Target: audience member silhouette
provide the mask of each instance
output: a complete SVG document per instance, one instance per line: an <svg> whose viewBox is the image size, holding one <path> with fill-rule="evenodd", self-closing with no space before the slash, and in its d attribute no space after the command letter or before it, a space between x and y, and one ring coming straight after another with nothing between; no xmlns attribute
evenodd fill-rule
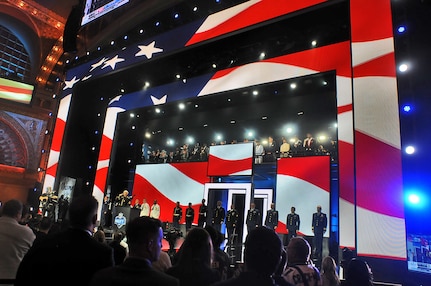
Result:
<svg viewBox="0 0 431 286"><path fill-rule="evenodd" d="M97 219L98 202L94 197L87 195L83 195L73 200L70 205L69 210L70 228L66 230L49 236L43 241L37 245L33 246L24 257L18 269L15 286L29 285L35 277L40 277L46 273L49 277L43 280L43 285L88 285L95 272L101 269L114 265L113 252L111 248L107 245L101 244L92 238L92 232L95 226Z"/></svg>
<svg viewBox="0 0 431 286"><path fill-rule="evenodd" d="M154 269L159 271L161 272L165 272L170 268L172 267L172 264L170 256L167 252L161 250L159 258L157 261L152 262L152 265Z"/></svg>
<svg viewBox="0 0 431 286"><path fill-rule="evenodd" d="M317 268L312 265L310 259L311 249L309 244L304 238L300 237L293 237L290 241L287 247L287 258L288 266L283 274L283 278L288 282L294 285L299 286L305 286L310 285L321 286L322 284L320 274Z"/></svg>
<svg viewBox="0 0 431 286"><path fill-rule="evenodd" d="M31 229L27 226L20 225L18 222L21 218L23 209L22 203L18 200L12 199L3 204L2 211L2 215L0 218L0 279L15 279L18 267L24 256L30 248L35 238L35 235Z"/></svg>
<svg viewBox="0 0 431 286"><path fill-rule="evenodd" d="M258 286L277 285L272 276L276 271L281 261L282 255L282 244L278 236L274 231L264 227L258 227L250 232L246 238L244 254L245 270L238 275L240 276L216 284L213 286Z"/></svg>
<svg viewBox="0 0 431 286"><path fill-rule="evenodd" d="M212 242L210 236L207 231L201 228L193 228L187 235L177 255L178 255L177 263L175 263L173 267L167 270L166 273L179 279L181 285L202 286L210 285L220 280L219 272L211 268L211 262L213 250Z"/></svg>
<svg viewBox="0 0 431 286"><path fill-rule="evenodd" d="M46 239L47 236L53 224L52 221L53 220L49 217L43 217L39 223L38 225L38 229L36 232L36 237L33 243L33 245L35 245Z"/></svg>
<svg viewBox="0 0 431 286"><path fill-rule="evenodd" d="M90 285L98 286L101 285L129 286L136 285L162 285L164 286L179 285L178 280L170 276L153 269L151 263L158 260L160 255L162 244L163 234L162 225L159 220L147 217L137 217L128 223L126 230L126 234L129 247L129 255L125 260L123 264L101 270L94 275Z"/></svg>
<svg viewBox="0 0 431 286"><path fill-rule="evenodd" d="M113 238L112 242L109 243L109 246L113 249L115 266L116 265L122 264L127 254L127 252L126 248L122 245L121 244L122 239L123 241L124 236L123 232L119 231L120 232L115 232Z"/></svg>
<svg viewBox="0 0 431 286"><path fill-rule="evenodd" d="M219 274L222 281L230 277L229 269L230 263L229 257L226 252L222 251L220 247L224 239L223 234L218 231L211 226L206 226L205 229L209 234L211 238L213 247L213 255L212 268L218 270Z"/></svg>
<svg viewBox="0 0 431 286"><path fill-rule="evenodd" d="M340 280L337 273L336 269L336 265L335 261L332 257L328 256L323 259L321 271L322 285L325 286L339 286L340 284Z"/></svg>
<svg viewBox="0 0 431 286"><path fill-rule="evenodd" d="M346 280L340 285L351 286L370 286L374 285L373 280L373 275L371 270L369 266L366 261L357 258L353 258L349 263L347 267Z"/></svg>
<svg viewBox="0 0 431 286"><path fill-rule="evenodd" d="M93 238L97 241L101 243L106 244L106 239L105 232L101 229L97 230L93 235Z"/></svg>

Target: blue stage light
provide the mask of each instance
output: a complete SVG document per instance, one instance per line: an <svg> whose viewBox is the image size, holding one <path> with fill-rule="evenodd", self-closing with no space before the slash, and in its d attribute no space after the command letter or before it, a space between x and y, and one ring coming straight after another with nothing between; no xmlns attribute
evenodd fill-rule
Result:
<svg viewBox="0 0 431 286"><path fill-rule="evenodd" d="M416 194L411 194L408 196L408 200L411 204L415 204L415 205L420 203L420 197Z"/></svg>
<svg viewBox="0 0 431 286"><path fill-rule="evenodd" d="M399 32L397 33L401 33L400 34L405 32L406 31L406 27L404 26L399 26L397 30Z"/></svg>
<svg viewBox="0 0 431 286"><path fill-rule="evenodd" d="M404 112L408 113L408 112L412 111L412 107L409 105L405 105L403 108Z"/></svg>
<svg viewBox="0 0 431 286"><path fill-rule="evenodd" d="M406 206L411 208L412 209L419 209L426 208L428 204L428 194L419 190L411 190L413 191L409 191L405 194L405 198Z"/></svg>

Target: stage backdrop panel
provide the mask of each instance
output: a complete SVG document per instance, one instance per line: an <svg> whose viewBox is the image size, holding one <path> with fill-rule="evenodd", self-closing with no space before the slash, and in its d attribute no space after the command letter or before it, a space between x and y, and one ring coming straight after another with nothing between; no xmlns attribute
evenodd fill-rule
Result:
<svg viewBox="0 0 431 286"><path fill-rule="evenodd" d="M199 208L203 197L205 183L210 182L207 173L206 175L208 162L195 162L191 163L154 164L144 164L136 166L133 190L132 195L134 196L133 200L138 199L141 203L145 198L150 206L157 200L161 210L160 215L160 220L172 222L173 210L178 200L183 210L183 217L180 223L185 223L185 212L189 202L191 202L195 213L194 223L197 224Z"/></svg>
<svg viewBox="0 0 431 286"><path fill-rule="evenodd" d="M278 160L277 175L277 189L276 196L277 208L279 212L279 224L277 230L280 233L287 233L286 228L286 218L293 205L296 209L296 213L300 215L300 233L309 236L314 235L311 229L312 221L312 214L316 212L317 205L322 205L322 212L327 214L328 220L327 232L323 235L329 238L330 228L330 211L329 207L330 203L330 156L313 156L311 157L306 157L286 158Z"/></svg>
<svg viewBox="0 0 431 286"><path fill-rule="evenodd" d="M239 143L241 144L220 145L210 146L208 164L208 176L220 176L243 175L252 175L253 153L253 143Z"/></svg>

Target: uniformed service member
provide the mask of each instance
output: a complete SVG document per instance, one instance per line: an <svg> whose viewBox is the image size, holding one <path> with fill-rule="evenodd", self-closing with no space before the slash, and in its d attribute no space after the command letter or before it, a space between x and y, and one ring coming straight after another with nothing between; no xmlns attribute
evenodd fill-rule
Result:
<svg viewBox="0 0 431 286"><path fill-rule="evenodd" d="M290 212L287 216L286 223L286 228L288 232L287 236L287 240L284 245L288 245L288 244L291 239L292 238L297 236L297 231L299 230L300 226L300 217L299 215L295 213L296 208L292 206L291 209L291 214Z"/></svg>
<svg viewBox="0 0 431 286"><path fill-rule="evenodd" d="M227 233L228 237L228 243L230 244L234 244L235 242L235 237L232 237L235 230L236 231L238 220L239 215L237 210L236 210L234 205L232 203L231 208L228 212L227 212L225 224L226 224Z"/></svg>
<svg viewBox="0 0 431 286"><path fill-rule="evenodd" d="M178 229L180 228L179 224L182 217L182 209L180 205L180 202L177 202L175 207L173 211L173 227Z"/></svg>
<svg viewBox="0 0 431 286"><path fill-rule="evenodd" d="M251 203L250 205L250 209L248 210L246 222L248 234L250 231L262 225L261 216L261 214L259 210L255 208L255 203Z"/></svg>
<svg viewBox="0 0 431 286"><path fill-rule="evenodd" d="M277 228L278 224L278 212L279 211L275 210L275 204L271 202L271 206L270 210L268 210L266 215L265 224L266 227L271 229L274 230Z"/></svg>
<svg viewBox="0 0 431 286"><path fill-rule="evenodd" d="M221 201L217 201L217 205L214 211L212 219L212 225L217 231L221 232L221 226L224 221L225 217L225 210L222 206L222 202Z"/></svg>

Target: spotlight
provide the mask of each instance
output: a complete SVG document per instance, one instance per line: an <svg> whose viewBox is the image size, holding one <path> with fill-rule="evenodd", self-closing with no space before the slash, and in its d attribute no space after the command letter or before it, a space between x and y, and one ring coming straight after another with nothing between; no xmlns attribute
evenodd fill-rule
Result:
<svg viewBox="0 0 431 286"><path fill-rule="evenodd" d="M411 155L415 153L415 149L414 147L410 145L411 146L407 146L405 149L406 154Z"/></svg>
<svg viewBox="0 0 431 286"><path fill-rule="evenodd" d="M185 108L185 104L184 103L180 103L178 106L180 110L184 110Z"/></svg>
<svg viewBox="0 0 431 286"><path fill-rule="evenodd" d="M175 19L178 19L179 18L179 14L177 12L174 16Z"/></svg>
<svg viewBox="0 0 431 286"><path fill-rule="evenodd" d="M314 39L311 43L311 44L314 48L317 44L317 41L315 40Z"/></svg>
<svg viewBox="0 0 431 286"><path fill-rule="evenodd" d="M125 40L129 39L128 38L128 36L126 35L122 38Z"/></svg>
<svg viewBox="0 0 431 286"><path fill-rule="evenodd" d="M406 72L408 69L409 68L407 64L401 64L398 69L399 69L400 72Z"/></svg>
<svg viewBox="0 0 431 286"><path fill-rule="evenodd" d="M291 83L290 86L291 89L296 89L297 86L296 83Z"/></svg>
<svg viewBox="0 0 431 286"><path fill-rule="evenodd" d="M155 26L159 26L160 24L160 22L158 20L155 24Z"/></svg>
<svg viewBox="0 0 431 286"><path fill-rule="evenodd" d="M411 110L412 112L412 107L409 105L405 105L403 108L404 112L409 113Z"/></svg>
<svg viewBox="0 0 431 286"><path fill-rule="evenodd" d="M109 44L114 45L115 43L115 41L111 41L111 43Z"/></svg>
<svg viewBox="0 0 431 286"><path fill-rule="evenodd" d="M196 5L193 9L194 13L195 12L199 9L198 8Z"/></svg>
<svg viewBox="0 0 431 286"><path fill-rule="evenodd" d="M401 34L405 32L406 31L406 27L404 26L399 26L397 30L399 34L400 33Z"/></svg>

